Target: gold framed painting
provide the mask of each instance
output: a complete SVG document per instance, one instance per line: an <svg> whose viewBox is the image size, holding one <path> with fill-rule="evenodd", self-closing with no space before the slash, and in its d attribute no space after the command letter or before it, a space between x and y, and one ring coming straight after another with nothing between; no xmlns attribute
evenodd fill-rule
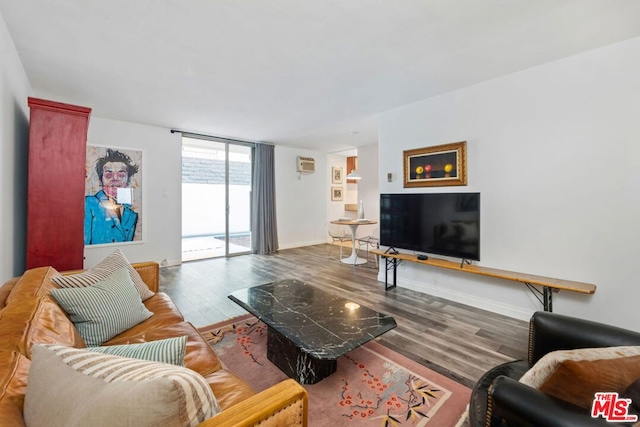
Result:
<svg viewBox="0 0 640 427"><path fill-rule="evenodd" d="M422 148L407 150L403 151L403 156L404 188L417 187L446 186L467 186L466 156L466 141Z"/></svg>
<svg viewBox="0 0 640 427"><path fill-rule="evenodd" d="M343 199L343 187L331 187L331 200L334 201L342 201Z"/></svg>

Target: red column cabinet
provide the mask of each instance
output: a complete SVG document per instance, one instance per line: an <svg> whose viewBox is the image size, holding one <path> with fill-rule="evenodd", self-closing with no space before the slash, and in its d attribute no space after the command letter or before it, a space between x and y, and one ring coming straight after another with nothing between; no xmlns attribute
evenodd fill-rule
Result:
<svg viewBox="0 0 640 427"><path fill-rule="evenodd" d="M88 126L91 110L88 108L29 97L30 115L29 156L27 208L27 245L26 263L27 269L50 265L59 271L83 268L84 242L83 238L86 146Z"/></svg>

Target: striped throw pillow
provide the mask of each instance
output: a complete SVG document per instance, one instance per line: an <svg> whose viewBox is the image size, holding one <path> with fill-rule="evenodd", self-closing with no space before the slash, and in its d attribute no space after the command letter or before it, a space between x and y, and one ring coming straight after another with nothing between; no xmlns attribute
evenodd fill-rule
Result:
<svg viewBox="0 0 640 427"><path fill-rule="evenodd" d="M183 367L92 352L87 350L48 344L33 344L32 349L32 361L28 378L23 412L26 424L32 427L59 425L68 425L100 427L111 427L116 425L187 427L194 426L220 412L220 407L205 378L194 371Z"/></svg>
<svg viewBox="0 0 640 427"><path fill-rule="evenodd" d="M113 337L145 320L153 315L142 303L126 269L122 269L115 272L106 278L89 287L82 288L52 289L51 294L56 301L69 316L74 325L88 346L98 346Z"/></svg>
<svg viewBox="0 0 640 427"><path fill-rule="evenodd" d="M142 343L96 347L89 347L85 350L95 352L145 360L171 364L179 366L184 366L184 359L186 351L187 335L180 337L172 338Z"/></svg>
<svg viewBox="0 0 640 427"><path fill-rule="evenodd" d="M63 288L78 288L91 286L100 281L105 279L114 272L119 269L126 268L143 302L155 294L153 293L144 282L137 271L130 264L120 249L117 249L92 268L77 274L53 277L52 281L59 286Z"/></svg>

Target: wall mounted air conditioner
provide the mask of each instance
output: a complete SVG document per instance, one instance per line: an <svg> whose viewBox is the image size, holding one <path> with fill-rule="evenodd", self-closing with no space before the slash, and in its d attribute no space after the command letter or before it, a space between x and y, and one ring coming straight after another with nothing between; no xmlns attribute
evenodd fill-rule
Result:
<svg viewBox="0 0 640 427"><path fill-rule="evenodd" d="M314 173L315 171L315 160L314 158L299 156L297 158L297 172L304 173Z"/></svg>

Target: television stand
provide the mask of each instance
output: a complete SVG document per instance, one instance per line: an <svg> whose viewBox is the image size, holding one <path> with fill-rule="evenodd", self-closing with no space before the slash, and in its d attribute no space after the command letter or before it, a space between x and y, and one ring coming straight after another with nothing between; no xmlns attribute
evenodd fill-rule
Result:
<svg viewBox="0 0 640 427"><path fill-rule="evenodd" d="M465 260L460 264L450 261L430 257L426 260L420 260L414 255L402 253L393 254L389 252L384 252L375 248L371 253L378 255L385 259L385 291L396 287L397 276L396 271L400 262L405 261L411 262L468 273L503 279L524 284L533 293L543 306L544 311L552 312L552 295L562 290L587 294L594 294L596 290L596 285L587 283L566 280L490 268L473 265L464 266ZM393 270L393 283L389 287L388 274L389 269ZM540 286L542 290L535 287Z"/></svg>
<svg viewBox="0 0 640 427"><path fill-rule="evenodd" d="M395 249L396 248L390 247L383 253L387 254L396 255L400 253Z"/></svg>

